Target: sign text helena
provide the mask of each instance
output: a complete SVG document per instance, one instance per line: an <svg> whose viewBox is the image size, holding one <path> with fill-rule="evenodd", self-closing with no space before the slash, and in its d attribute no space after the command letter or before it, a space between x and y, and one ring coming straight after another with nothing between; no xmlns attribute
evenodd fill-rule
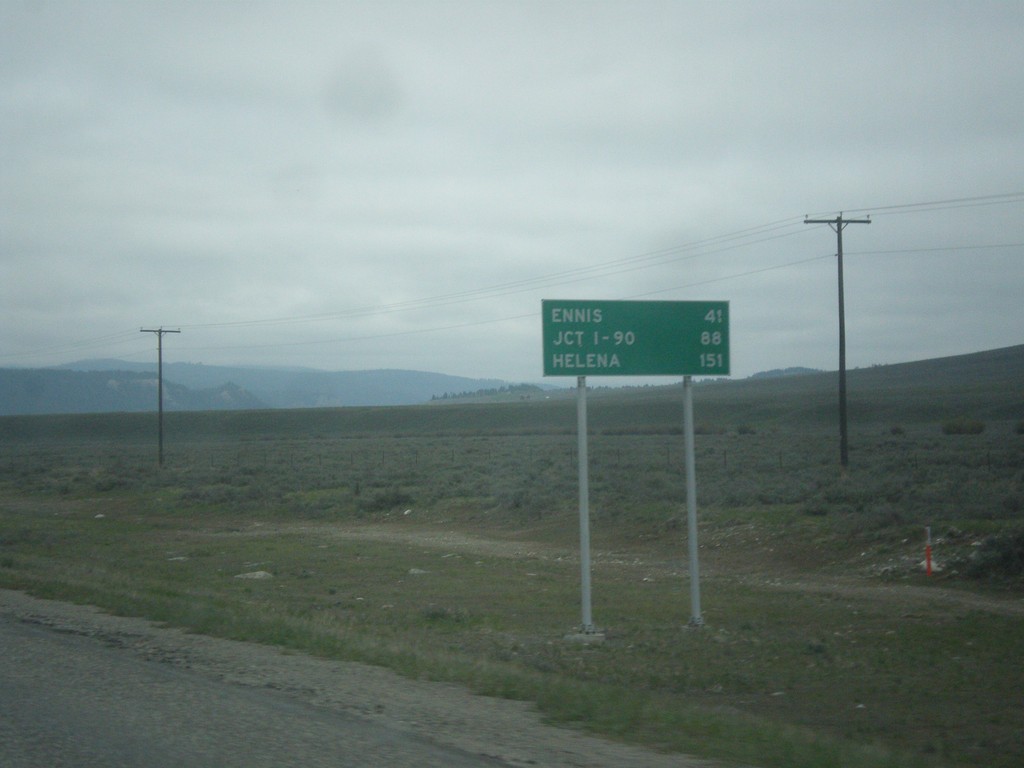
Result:
<svg viewBox="0 0 1024 768"><path fill-rule="evenodd" d="M551 361L551 369L566 369L575 371L581 369L612 369L621 368L621 363L618 355L613 353L588 353L584 354L574 353L552 354Z"/></svg>

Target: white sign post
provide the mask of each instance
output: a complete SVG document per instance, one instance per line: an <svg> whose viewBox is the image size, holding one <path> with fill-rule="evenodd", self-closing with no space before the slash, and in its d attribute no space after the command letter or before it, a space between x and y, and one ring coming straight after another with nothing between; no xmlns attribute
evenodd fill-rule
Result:
<svg viewBox="0 0 1024 768"><path fill-rule="evenodd" d="M612 376L651 375L683 375L685 462L687 498L687 528L691 607L690 626L703 626L700 598L697 530L695 454L691 375L720 376L730 374L728 302L669 302L546 300L542 302L545 375L577 375L577 413L582 623L580 637L604 636L593 625L591 610L591 586L587 428L586 374Z"/></svg>
<svg viewBox="0 0 1024 768"><path fill-rule="evenodd" d="M590 535L589 526L589 476L586 377L581 375L577 379L577 417L578 451L579 513L582 620L581 631L584 635L599 634L592 623L591 600Z"/></svg>
<svg viewBox="0 0 1024 768"><path fill-rule="evenodd" d="M691 611L690 625L696 627L703 626L703 619L701 614L698 557L695 453L692 399L692 381L690 376L684 376L684 429L687 502L688 556L690 581Z"/></svg>

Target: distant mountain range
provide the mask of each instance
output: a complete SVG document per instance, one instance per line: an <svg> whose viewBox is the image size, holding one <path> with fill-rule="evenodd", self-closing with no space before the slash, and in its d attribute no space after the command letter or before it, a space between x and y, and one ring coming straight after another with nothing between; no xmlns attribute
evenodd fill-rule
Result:
<svg viewBox="0 0 1024 768"><path fill-rule="evenodd" d="M168 363L163 366L165 410L212 410L374 405L404 405L422 403L447 394L497 388L508 384L497 379L476 379L426 372L395 370L332 372L299 368L257 368L210 366L186 363ZM0 415L148 411L157 408L157 378L154 364L104 359L82 361L53 368L31 369L0 369Z"/></svg>
<svg viewBox="0 0 1024 768"><path fill-rule="evenodd" d="M0 369L0 415L150 411L157 408L157 379L154 373L110 370L86 371L47 369ZM262 408L267 406L251 393L233 383L224 383L215 387L193 390L164 377L164 407L168 410L212 410Z"/></svg>
<svg viewBox="0 0 1024 768"><path fill-rule="evenodd" d="M446 402L547 401L549 397L532 398L528 388L494 379L476 379L435 373L399 370L332 372L300 368L223 367L184 363L164 364L164 405L170 411L243 410L424 404L433 400ZM910 409L925 419L952 409L986 418L1020 418L1024 413L1024 345L937 359L850 370L851 409L862 416L874 413L876 418L908 419ZM46 369L0 369L0 415L53 414L154 411L156 407L156 365L115 360L90 360ZM764 372L745 379L701 381L700 398L705 413L720 404L734 418L762 421L781 417L780 412L819 413L830 420L834 414L836 372L815 371L805 368L788 368ZM657 399L672 387L656 387L637 390ZM556 388L547 393L552 401L569 395L569 390Z"/></svg>
<svg viewBox="0 0 1024 768"><path fill-rule="evenodd" d="M814 369L803 367L791 367L783 369L774 369L754 374L749 378L754 379L775 378L789 376L811 374L822 373L821 369Z"/></svg>

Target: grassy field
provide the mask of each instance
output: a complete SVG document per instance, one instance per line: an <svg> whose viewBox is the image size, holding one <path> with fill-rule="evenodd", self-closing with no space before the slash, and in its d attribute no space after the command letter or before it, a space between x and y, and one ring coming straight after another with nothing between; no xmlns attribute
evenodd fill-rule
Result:
<svg viewBox="0 0 1024 768"><path fill-rule="evenodd" d="M168 415L167 465L155 468L154 417L115 415L0 419L0 585L216 634L388 666L410 676L463 682L478 692L533 701L550 719L656 747L762 766L1018 766L1024 759L1024 579L1024 444L1019 415L1001 385L925 395L915 379L916 397L865 386L851 433L851 467L840 473L828 399L766 383L760 393L700 386L695 394L704 628L689 629L681 405L678 388L595 394L591 402L591 487L594 621L607 632L604 644L582 645L564 640L580 621L574 405L570 397L503 405L469 404L407 408ZM926 525L932 529L936 573L928 578L922 571ZM948 429L956 421L982 423L981 431ZM272 579L235 578L262 570Z"/></svg>

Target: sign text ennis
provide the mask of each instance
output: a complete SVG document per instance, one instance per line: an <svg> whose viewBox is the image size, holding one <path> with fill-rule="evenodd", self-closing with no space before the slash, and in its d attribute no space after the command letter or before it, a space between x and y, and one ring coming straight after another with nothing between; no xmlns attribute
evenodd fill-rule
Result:
<svg viewBox="0 0 1024 768"><path fill-rule="evenodd" d="M576 308L554 307L551 310L551 322L556 323L601 323L603 314L601 308L594 308L580 307Z"/></svg>

